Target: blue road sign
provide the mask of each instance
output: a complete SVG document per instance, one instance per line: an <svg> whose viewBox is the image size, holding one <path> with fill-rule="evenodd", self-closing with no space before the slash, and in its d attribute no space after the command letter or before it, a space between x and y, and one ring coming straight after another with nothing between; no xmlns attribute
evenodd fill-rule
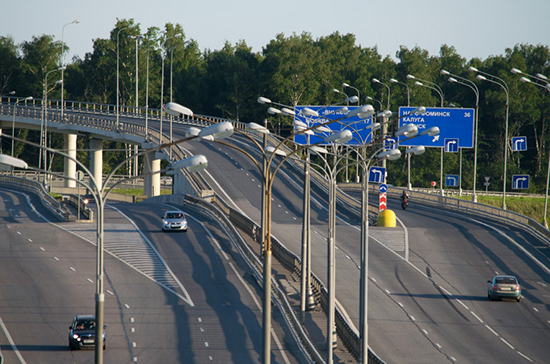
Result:
<svg viewBox="0 0 550 364"><path fill-rule="evenodd" d="M512 140L512 145L513 151L526 151L527 149L527 138L524 136L520 136L522 137L513 137Z"/></svg>
<svg viewBox="0 0 550 364"><path fill-rule="evenodd" d="M379 192L382 193L386 193L388 188L386 184L380 184L379 187Z"/></svg>
<svg viewBox="0 0 550 364"><path fill-rule="evenodd" d="M426 147L445 147L444 142L445 139L456 139L459 141L458 148L473 148L474 140L474 109L456 108L426 108L426 113L419 115L403 116L409 114L416 107L399 107L399 127L411 123L417 126L419 133L429 128L436 126L440 128L440 134L432 137L427 135L404 141L405 137L400 138L400 146L413 146L422 145Z"/></svg>
<svg viewBox="0 0 550 364"><path fill-rule="evenodd" d="M369 171L369 180L367 181L374 183L385 183L385 179L386 169L382 167L371 167Z"/></svg>
<svg viewBox="0 0 550 364"><path fill-rule="evenodd" d="M444 140L445 152L452 153L457 153L459 150L459 146L458 148L459 143L459 139L455 138L448 138Z"/></svg>
<svg viewBox="0 0 550 364"><path fill-rule="evenodd" d="M396 137L392 137L394 138L388 138L384 140L384 145L386 150L393 149L397 149L398 147L398 138Z"/></svg>
<svg viewBox="0 0 550 364"><path fill-rule="evenodd" d="M529 175L512 175L512 188L515 189L528 189L529 187Z"/></svg>
<svg viewBox="0 0 550 364"><path fill-rule="evenodd" d="M350 130L354 136L352 140L345 145L363 145L369 143L372 135L371 130L373 118L361 119L356 116L326 125L332 132L324 131L315 131L315 135L310 135L309 144L319 143L331 133L340 131L346 129ZM324 124L336 119L342 118L346 115L347 111L342 111L340 106L296 106L294 110L295 112L295 121L305 124L308 128L315 125ZM303 145L307 144L307 137L303 134L294 136L294 142ZM319 117L314 117L306 116L301 112L306 107L319 113ZM357 108L357 106L353 107L349 106L347 110L351 111Z"/></svg>
<svg viewBox="0 0 550 364"><path fill-rule="evenodd" d="M447 187L458 187L459 183L459 175L446 175L445 183Z"/></svg>

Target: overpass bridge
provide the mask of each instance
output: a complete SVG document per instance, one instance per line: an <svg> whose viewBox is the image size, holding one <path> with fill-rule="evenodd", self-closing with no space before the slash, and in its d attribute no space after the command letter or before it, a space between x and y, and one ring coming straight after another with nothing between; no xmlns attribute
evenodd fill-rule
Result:
<svg viewBox="0 0 550 364"><path fill-rule="evenodd" d="M29 100L12 97L3 97L0 103L0 129L21 129L38 130L41 134L41 141L46 140L46 135L53 132L63 134L64 138L63 152L76 159L78 137L89 137L90 161L89 168L100 189L102 185L103 155L103 145L105 140L110 140L131 145L135 155L139 148L153 150L161 144L169 142L169 137L160 133L163 117L158 109L148 109L121 107L117 116L116 105L93 104L81 102L65 101L62 109L60 101L35 99ZM154 173L145 179L144 194L148 197L159 196L161 184L159 171L161 160L177 160L185 158L184 151L174 147L172 156L165 150L145 154L144 174ZM71 188L76 188L76 163L65 157L64 164L65 186ZM187 190L183 171L174 175L174 187ZM191 119L176 118L175 122L203 126L208 122ZM166 118L164 129L170 120ZM133 166L138 166L136 158ZM133 173L137 177L137 169Z"/></svg>

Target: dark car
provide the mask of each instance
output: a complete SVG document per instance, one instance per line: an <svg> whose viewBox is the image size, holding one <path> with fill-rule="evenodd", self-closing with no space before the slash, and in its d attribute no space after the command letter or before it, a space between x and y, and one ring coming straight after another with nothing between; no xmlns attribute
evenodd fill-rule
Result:
<svg viewBox="0 0 550 364"><path fill-rule="evenodd" d="M505 298L510 298L514 299L520 303L521 297L521 287L516 277L512 276L501 275L497 275L491 280L487 280L488 286L488 298L491 300Z"/></svg>
<svg viewBox="0 0 550 364"><path fill-rule="evenodd" d="M68 338L70 350L89 348L95 348L95 340L96 320L94 315L75 315L72 324L69 328L69 334ZM103 348L105 351L106 343L106 335L103 329ZM105 329L106 326L102 327Z"/></svg>
<svg viewBox="0 0 550 364"><path fill-rule="evenodd" d="M162 231L181 231L186 232L188 227L187 222L185 215L182 211L176 211L166 211L162 217Z"/></svg>

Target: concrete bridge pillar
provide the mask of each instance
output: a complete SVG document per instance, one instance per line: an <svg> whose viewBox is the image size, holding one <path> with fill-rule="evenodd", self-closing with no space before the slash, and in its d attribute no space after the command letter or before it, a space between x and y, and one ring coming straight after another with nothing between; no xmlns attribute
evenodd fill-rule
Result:
<svg viewBox="0 0 550 364"><path fill-rule="evenodd" d="M91 164L90 169L97 184L97 188L101 191L102 185L103 151L103 140L101 139L92 138L90 141L91 156L90 161Z"/></svg>
<svg viewBox="0 0 550 364"><path fill-rule="evenodd" d="M145 177L144 181L144 185L145 193L148 198L160 195L160 173L156 173L152 175ZM161 160L156 157L156 153L154 151L145 154L145 159L144 173L146 174L160 171Z"/></svg>
<svg viewBox="0 0 550 364"><path fill-rule="evenodd" d="M67 150L67 154L71 157L76 159L77 153L76 151L77 147L77 134L64 134L64 150ZM72 178L76 178L76 168L77 164L72 160L65 158L64 163L64 173L67 177ZM65 179L65 187L76 188L76 181L67 179Z"/></svg>

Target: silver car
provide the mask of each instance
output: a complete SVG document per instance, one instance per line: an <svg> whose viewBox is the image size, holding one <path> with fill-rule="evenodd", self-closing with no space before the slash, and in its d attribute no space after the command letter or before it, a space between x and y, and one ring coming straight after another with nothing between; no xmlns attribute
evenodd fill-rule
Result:
<svg viewBox="0 0 550 364"><path fill-rule="evenodd" d="M497 275L491 280L487 280L488 286L488 298L491 300L505 298L510 298L514 299L519 303L521 299L521 287L516 277L512 276L501 275Z"/></svg>
<svg viewBox="0 0 550 364"><path fill-rule="evenodd" d="M188 227L187 222L185 215L182 211L166 211L162 217L162 231L182 231L186 232Z"/></svg>

